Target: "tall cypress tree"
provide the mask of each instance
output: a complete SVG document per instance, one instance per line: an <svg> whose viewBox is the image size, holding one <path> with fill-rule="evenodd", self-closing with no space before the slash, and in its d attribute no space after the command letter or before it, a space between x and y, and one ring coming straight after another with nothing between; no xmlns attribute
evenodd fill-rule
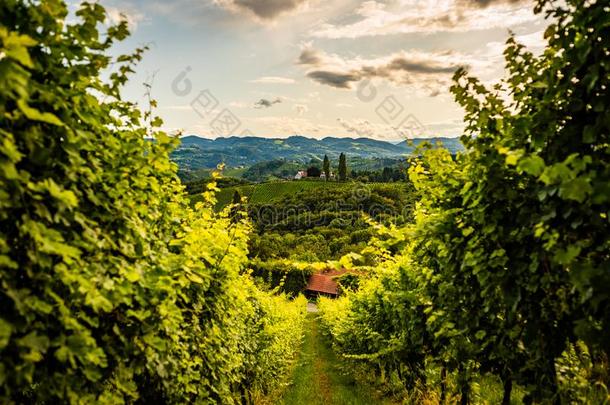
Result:
<svg viewBox="0 0 610 405"><path fill-rule="evenodd" d="M347 168L346 157L344 153L341 153L339 159L339 169L338 167L339 180L344 181L346 180L347 174Z"/></svg>
<svg viewBox="0 0 610 405"><path fill-rule="evenodd" d="M328 180L330 179L330 163L327 155L324 156L323 167L323 171L325 175L325 179Z"/></svg>
<svg viewBox="0 0 610 405"><path fill-rule="evenodd" d="M232 204L240 204L242 198L240 193L239 190L235 189L232 200Z"/></svg>
<svg viewBox="0 0 610 405"><path fill-rule="evenodd" d="M232 204L230 217L232 223L238 222L240 218L241 203L242 197L238 189L237 191L237 188L234 192L232 199Z"/></svg>

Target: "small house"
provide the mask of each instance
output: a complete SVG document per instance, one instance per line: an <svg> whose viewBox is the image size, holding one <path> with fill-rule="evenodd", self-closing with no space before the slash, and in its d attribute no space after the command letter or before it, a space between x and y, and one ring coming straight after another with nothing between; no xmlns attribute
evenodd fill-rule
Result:
<svg viewBox="0 0 610 405"><path fill-rule="evenodd" d="M303 170L299 170L294 177L295 180L299 180L307 177L307 172Z"/></svg>
<svg viewBox="0 0 610 405"><path fill-rule="evenodd" d="M306 295L312 297L322 295L332 297L337 297L340 292L338 283L335 279L347 273L347 269L336 270L334 269L326 269L321 272L311 275L308 281L308 283L305 289Z"/></svg>

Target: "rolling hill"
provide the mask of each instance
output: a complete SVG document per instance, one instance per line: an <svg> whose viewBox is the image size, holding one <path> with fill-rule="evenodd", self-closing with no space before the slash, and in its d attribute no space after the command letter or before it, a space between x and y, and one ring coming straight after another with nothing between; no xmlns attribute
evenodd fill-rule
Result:
<svg viewBox="0 0 610 405"><path fill-rule="evenodd" d="M320 140L301 136L294 136L284 139L279 139L256 137L233 137L210 139L203 138L193 135L181 137L181 145L172 153L172 159L177 162L182 170L190 171L205 168L214 168L220 163L224 163L230 167L249 166L260 162L278 159L283 159L303 163L309 162L312 158L319 159L326 154L332 159L336 159L340 153L346 153L349 157L376 158L396 158L412 153L417 146L425 141L433 143L441 142L449 151L456 152L463 149L462 145L457 138L445 138L415 139L409 142L403 141L397 144L368 138L343 138L327 137Z"/></svg>
<svg viewBox="0 0 610 405"><path fill-rule="evenodd" d="M221 189L216 195L217 202L216 209L220 209L231 203L235 190L239 191L240 195L247 198L250 203L268 203L288 195L292 195L298 192L308 190L315 188L337 188L352 187L351 183L315 181L301 180L303 181L281 181L271 182L249 185L234 186ZM195 203L202 200L202 194L196 194L191 197L191 202Z"/></svg>
<svg viewBox="0 0 610 405"><path fill-rule="evenodd" d="M309 180L302 180L298 181L275 181L255 184L239 185L222 188L215 194L216 200L215 210L219 210L231 204L235 190L242 196L247 198L247 202L251 204L271 204L274 202L301 192L315 189L320 190L358 190L362 187L362 183L352 182L344 182ZM405 187L405 183L367 183L367 187L397 188L403 191ZM190 196L191 203L194 204L202 200L202 194L198 193ZM355 194L360 191L354 191Z"/></svg>

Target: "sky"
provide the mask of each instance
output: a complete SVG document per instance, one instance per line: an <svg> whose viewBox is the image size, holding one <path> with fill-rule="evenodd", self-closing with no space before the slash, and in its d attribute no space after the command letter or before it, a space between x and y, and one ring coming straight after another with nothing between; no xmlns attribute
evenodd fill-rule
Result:
<svg viewBox="0 0 610 405"><path fill-rule="evenodd" d="M387 0L383 1L325 0L181 0L173 1L139 0L101 0L108 10L110 23L126 17L133 35L113 50L116 55L130 52L142 44L150 47L124 91L126 99L145 104L144 82L152 83L152 95L158 102L157 114L164 120L164 130L211 138L221 136L257 136L278 138L299 135L315 138L334 137L365 137L391 141L414 137L461 136L463 113L449 92L452 74L460 66L489 85L502 77L504 68L502 53L510 31L532 51L539 52L543 46L543 33L547 23L542 16L533 14L533 1L507 0Z"/></svg>

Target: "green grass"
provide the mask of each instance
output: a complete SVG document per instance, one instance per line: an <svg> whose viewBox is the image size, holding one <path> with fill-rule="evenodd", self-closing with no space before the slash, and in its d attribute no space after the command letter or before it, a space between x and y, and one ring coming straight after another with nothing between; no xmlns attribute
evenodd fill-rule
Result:
<svg viewBox="0 0 610 405"><path fill-rule="evenodd" d="M306 323L304 340L298 360L292 376L292 382L284 392L279 401L274 399L271 403L282 403L286 405L373 405L378 404L389 405L398 403L389 398L384 398L369 385L356 382L355 378L347 371L349 367L332 350L328 341L319 331L319 322L315 314L310 313ZM502 399L502 385L498 378L493 376L483 376L475 382L477 386L472 388L480 393L474 403L481 404L500 404ZM514 386L511 405L523 404L523 390L518 386ZM438 391L425 396L430 400L422 400L422 403L431 404L438 403ZM453 403L458 401L459 397L450 394L447 403ZM409 401L406 396L405 401Z"/></svg>
<svg viewBox="0 0 610 405"><path fill-rule="evenodd" d="M312 189L353 187L359 183L347 182L301 180L296 181L276 181L247 185L229 187L221 189L216 195L217 203L215 208L219 210L231 203L235 190L238 190L242 197L246 197L250 203L261 204L270 203L285 196ZM404 187L404 183L365 183L369 186L373 187L379 185L400 187ZM193 204L201 200L201 195L197 194L190 197Z"/></svg>
<svg viewBox="0 0 610 405"><path fill-rule="evenodd" d="M306 326L306 331L301 353L293 375L293 381L282 397L282 403L286 405L358 405L383 404L387 402L377 399L371 387L356 383L355 379L350 375L345 373L342 361L338 359L326 340L321 335L318 329L318 321L314 314L309 314Z"/></svg>
<svg viewBox="0 0 610 405"><path fill-rule="evenodd" d="M477 382L479 389L482 404L501 404L503 397L503 388L501 380L497 376L491 375L484 375L479 378ZM524 391L520 386L514 383L512 391L510 405L516 405L523 404Z"/></svg>
<svg viewBox="0 0 610 405"><path fill-rule="evenodd" d="M247 167L243 167L241 168L225 168L221 174L225 177L230 177L241 178L243 174L247 171Z"/></svg>
<svg viewBox="0 0 610 405"><path fill-rule="evenodd" d="M288 195L294 194L298 192L316 188L337 187L345 187L347 183L316 181L309 181L303 180L301 181L281 181L230 187L221 189L216 195L217 201L216 209L221 209L232 201L235 190L238 190L243 197L247 197L249 202L254 203L268 203ZM192 198L193 203L199 201L201 197L197 195Z"/></svg>
<svg viewBox="0 0 610 405"><path fill-rule="evenodd" d="M207 179L211 177L213 172L217 171L217 168L201 168L185 173L188 173L186 181L194 181L203 179ZM241 178L243 174L247 171L248 167L235 168L231 168L227 167L222 170L222 177L228 177Z"/></svg>

